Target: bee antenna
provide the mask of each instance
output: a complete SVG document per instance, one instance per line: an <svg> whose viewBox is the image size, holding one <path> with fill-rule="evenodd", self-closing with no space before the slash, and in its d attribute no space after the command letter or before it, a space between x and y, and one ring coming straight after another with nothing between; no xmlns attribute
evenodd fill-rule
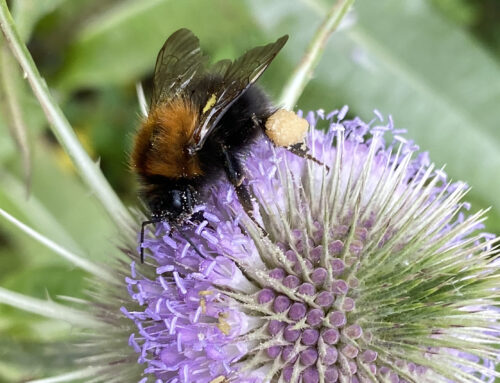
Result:
<svg viewBox="0 0 500 383"><path fill-rule="evenodd" d="M145 228L147 225L156 223L161 222L161 219L153 219L151 220L147 220L142 222L141 226L140 245L140 255L141 263L144 263L144 246L143 248ZM181 230L180 226L177 223L173 222L169 222L172 226L176 228L178 232L192 247L196 252L196 253L202 257L204 257L203 255L195 245L190 238L185 235Z"/></svg>
<svg viewBox="0 0 500 383"><path fill-rule="evenodd" d="M150 224L156 223L161 221L162 220L154 219L153 220L149 220L143 221L141 226L140 245L140 257L141 263L144 263L144 249L143 245L144 241L144 237L145 227Z"/></svg>
<svg viewBox="0 0 500 383"><path fill-rule="evenodd" d="M172 226L174 226L182 237L188 242L198 255L202 257L202 258L206 258L203 255L195 245L190 238L185 235L181 230L180 226L176 223L175 222L171 222Z"/></svg>

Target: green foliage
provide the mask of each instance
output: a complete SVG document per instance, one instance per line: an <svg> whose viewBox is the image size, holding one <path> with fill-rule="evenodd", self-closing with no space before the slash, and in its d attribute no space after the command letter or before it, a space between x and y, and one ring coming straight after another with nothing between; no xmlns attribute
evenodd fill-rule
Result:
<svg viewBox="0 0 500 383"><path fill-rule="evenodd" d="M496 9L493 2L428 0L357 0L353 23L332 35L314 78L299 101L298 107L330 110L348 103L351 113L368 118L376 108L386 115L391 114L399 128L404 128L438 166L445 164L450 177L468 182L474 188L470 196L474 210L493 206L486 228L500 234L500 129L500 77L499 58L500 24L478 27L491 18L487 10ZM22 32L36 61L84 144L95 160L99 159L105 174L129 205L137 206L134 180L127 167L127 155L133 133L140 119L135 93L135 82L143 80L147 90L157 52L166 37L179 27L189 27L199 36L204 50L214 59L237 56L250 47L269 41L283 34L290 34L290 40L261 82L275 97L298 62L331 1L198 0L58 1L13 0L13 10ZM29 130L33 162L31 198L25 199L21 159L6 129L7 119L0 126L0 206L67 248L106 262L116 245L116 232L109 219L86 189L49 133L42 113L26 84L18 80L20 99ZM42 298L47 294L56 300L58 294L81 297L86 276L1 220L0 225L0 286ZM41 351L47 344L72 337L70 328L0 306L0 381L22 381L64 371L65 355L58 359Z"/></svg>
<svg viewBox="0 0 500 383"><path fill-rule="evenodd" d="M181 27L188 27L202 38L203 47L213 55L215 49L223 49L225 54L241 45L248 36L249 28L257 33L241 3L218 0L207 2L196 0L188 0L176 4L172 1L145 0L140 2L125 2L118 5L97 17L76 33L75 38L70 44L67 59L58 78L58 85L64 89L73 89L83 86L99 86L118 83L127 84L150 73L158 51L167 36L173 31Z"/></svg>

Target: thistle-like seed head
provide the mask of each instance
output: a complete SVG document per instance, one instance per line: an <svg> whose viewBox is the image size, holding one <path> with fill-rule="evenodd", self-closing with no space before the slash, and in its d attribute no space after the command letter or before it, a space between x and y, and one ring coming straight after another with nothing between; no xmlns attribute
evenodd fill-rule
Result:
<svg viewBox="0 0 500 383"><path fill-rule="evenodd" d="M435 169L425 154L392 127L392 120L383 125L382 118L367 124L358 118L343 121L346 109L325 116L321 111L307 115L310 126L324 126L326 131L311 130L306 141L313 156L329 166L331 170L271 145L265 138L255 144L246 162L248 185L255 197L255 211L268 236L264 236L241 208L232 186L223 180L210 189L206 203L200 207L205 220L185 223L180 233L166 222L158 224L153 237L144 242L150 253L145 267L132 266L132 277L127 279L130 295L141 306L141 310L122 309L135 323L138 331L129 338L146 373L161 382L175 383L270 382L316 383L323 382L491 382L497 374L492 367L498 356L499 296L498 239L479 232L484 212L465 217L466 204L461 201L468 188L465 184L448 182L443 171Z"/></svg>

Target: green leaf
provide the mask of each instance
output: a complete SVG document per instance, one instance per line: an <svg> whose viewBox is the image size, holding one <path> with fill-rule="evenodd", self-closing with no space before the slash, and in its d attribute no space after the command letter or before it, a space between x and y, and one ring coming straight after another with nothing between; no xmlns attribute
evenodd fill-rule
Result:
<svg viewBox="0 0 500 383"><path fill-rule="evenodd" d="M48 374L55 374L66 369L74 364L75 359L82 356L82 351L68 343L64 343L55 341L48 343L37 341L14 341L6 337L0 337L0 344L3 346L0 349L0 381L5 382L23 382L42 377Z"/></svg>
<svg viewBox="0 0 500 383"><path fill-rule="evenodd" d="M63 4L68 0L51 0L47 1L33 0L17 0L13 2L12 13L16 22L19 32L23 39L26 41L33 29L36 23L43 17L52 12Z"/></svg>
<svg viewBox="0 0 500 383"><path fill-rule="evenodd" d="M240 3L217 0L209 2L198 0L185 0L181 3L167 0L143 0L122 2L88 24L78 32L70 48L67 60L58 81L58 86L67 90L83 85L87 86L96 86L113 83L129 83L152 71L158 51L169 34L181 27L191 28L200 37L203 49L210 51L212 47L233 47L241 40L248 41L253 24L252 20L247 17L245 8Z"/></svg>
<svg viewBox="0 0 500 383"><path fill-rule="evenodd" d="M77 177L66 156L61 150L53 152L45 150L47 143L42 142L35 145L32 192L36 198L26 201L24 193L18 182L7 176L0 183L0 201L3 201L1 206L17 218L31 226L36 230L76 252L87 255L91 259L105 261L110 259L109 253L116 250L117 241L113 242L113 238L117 239L117 234L108 217L97 202ZM23 232L17 239L24 245L32 242L26 242L26 236ZM10 228L9 224L0 219L0 227ZM54 253L51 258L59 258ZM37 254L34 252L25 254Z"/></svg>
<svg viewBox="0 0 500 383"><path fill-rule="evenodd" d="M392 114L397 127L407 129L409 138L414 139L422 149L430 151L431 159L439 165L447 164L446 170L452 179L465 181L473 187L471 197L480 203L480 207L491 206L500 213L500 130L498 126L500 119L500 70L498 65L481 46L460 28L444 19L424 1L403 2L398 0L359 0L355 4L357 22L353 26L333 35L315 76L299 103L299 107L306 109L324 108L328 110L349 104L353 113L369 119L374 108L386 115ZM274 33L292 32L293 36L285 50L292 62L296 63L326 10L327 2L303 1L301 5L287 6L289 2L282 0L273 3L274 14L265 7L265 0L248 1L261 25L271 25ZM500 232L500 220L495 212L495 219L489 221L489 228Z"/></svg>

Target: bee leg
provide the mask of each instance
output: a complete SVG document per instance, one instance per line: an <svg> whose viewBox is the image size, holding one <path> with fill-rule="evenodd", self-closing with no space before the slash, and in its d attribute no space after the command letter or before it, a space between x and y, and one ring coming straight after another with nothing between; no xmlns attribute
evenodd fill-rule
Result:
<svg viewBox="0 0 500 383"><path fill-rule="evenodd" d="M177 231L182 238L187 242L200 257L204 258L204 256L201 252L196 246L190 238L190 237L186 235L183 231L181 226L175 222L171 222L172 227L174 227L178 230ZM169 234L170 236L172 229L172 228Z"/></svg>
<svg viewBox="0 0 500 383"><path fill-rule="evenodd" d="M239 159L235 155L231 153L225 145L221 145L221 150L224 157L224 166L227 177L234 187L238 198L244 210L252 220L259 228L264 235L268 234L261 225L256 221L254 213L254 209L251 195L247 187L243 183L244 179L245 179Z"/></svg>
<svg viewBox="0 0 500 383"><path fill-rule="evenodd" d="M325 167L328 172L330 171L330 167L326 165L313 156L308 153L308 147L303 143L297 143L297 144L287 147L287 151L288 150L295 155L305 159L310 160L318 164L319 165L325 166Z"/></svg>
<svg viewBox="0 0 500 383"><path fill-rule="evenodd" d="M195 223L199 223L203 222L204 218L204 212L202 211L199 211L195 212L191 215L190 220Z"/></svg>
<svg viewBox="0 0 500 383"><path fill-rule="evenodd" d="M320 165L325 166L329 173L330 168L322 162L313 156L308 153L309 148L303 143L298 143L285 148L295 155L305 159L310 160ZM255 126L259 126L264 132L265 128L263 125L262 120L261 122L254 113L251 118ZM276 146L272 140L268 140L275 146Z"/></svg>
<svg viewBox="0 0 500 383"><path fill-rule="evenodd" d="M241 184L241 185L235 187L236 192L239 200L241 204L245 211L264 236L268 236L268 234L264 228L260 224L256 219L254 213L254 209L251 195L248 189L245 185Z"/></svg>
<svg viewBox="0 0 500 383"><path fill-rule="evenodd" d="M254 126L259 127L264 130L265 128L262 121L253 113L251 116L251 119L254 125Z"/></svg>
<svg viewBox="0 0 500 383"><path fill-rule="evenodd" d="M245 178L243 172L242 167L238 158L234 154L230 152L228 147L225 145L221 145L221 151L223 155L224 164L224 168L227 176L230 182L236 187L241 186Z"/></svg>

